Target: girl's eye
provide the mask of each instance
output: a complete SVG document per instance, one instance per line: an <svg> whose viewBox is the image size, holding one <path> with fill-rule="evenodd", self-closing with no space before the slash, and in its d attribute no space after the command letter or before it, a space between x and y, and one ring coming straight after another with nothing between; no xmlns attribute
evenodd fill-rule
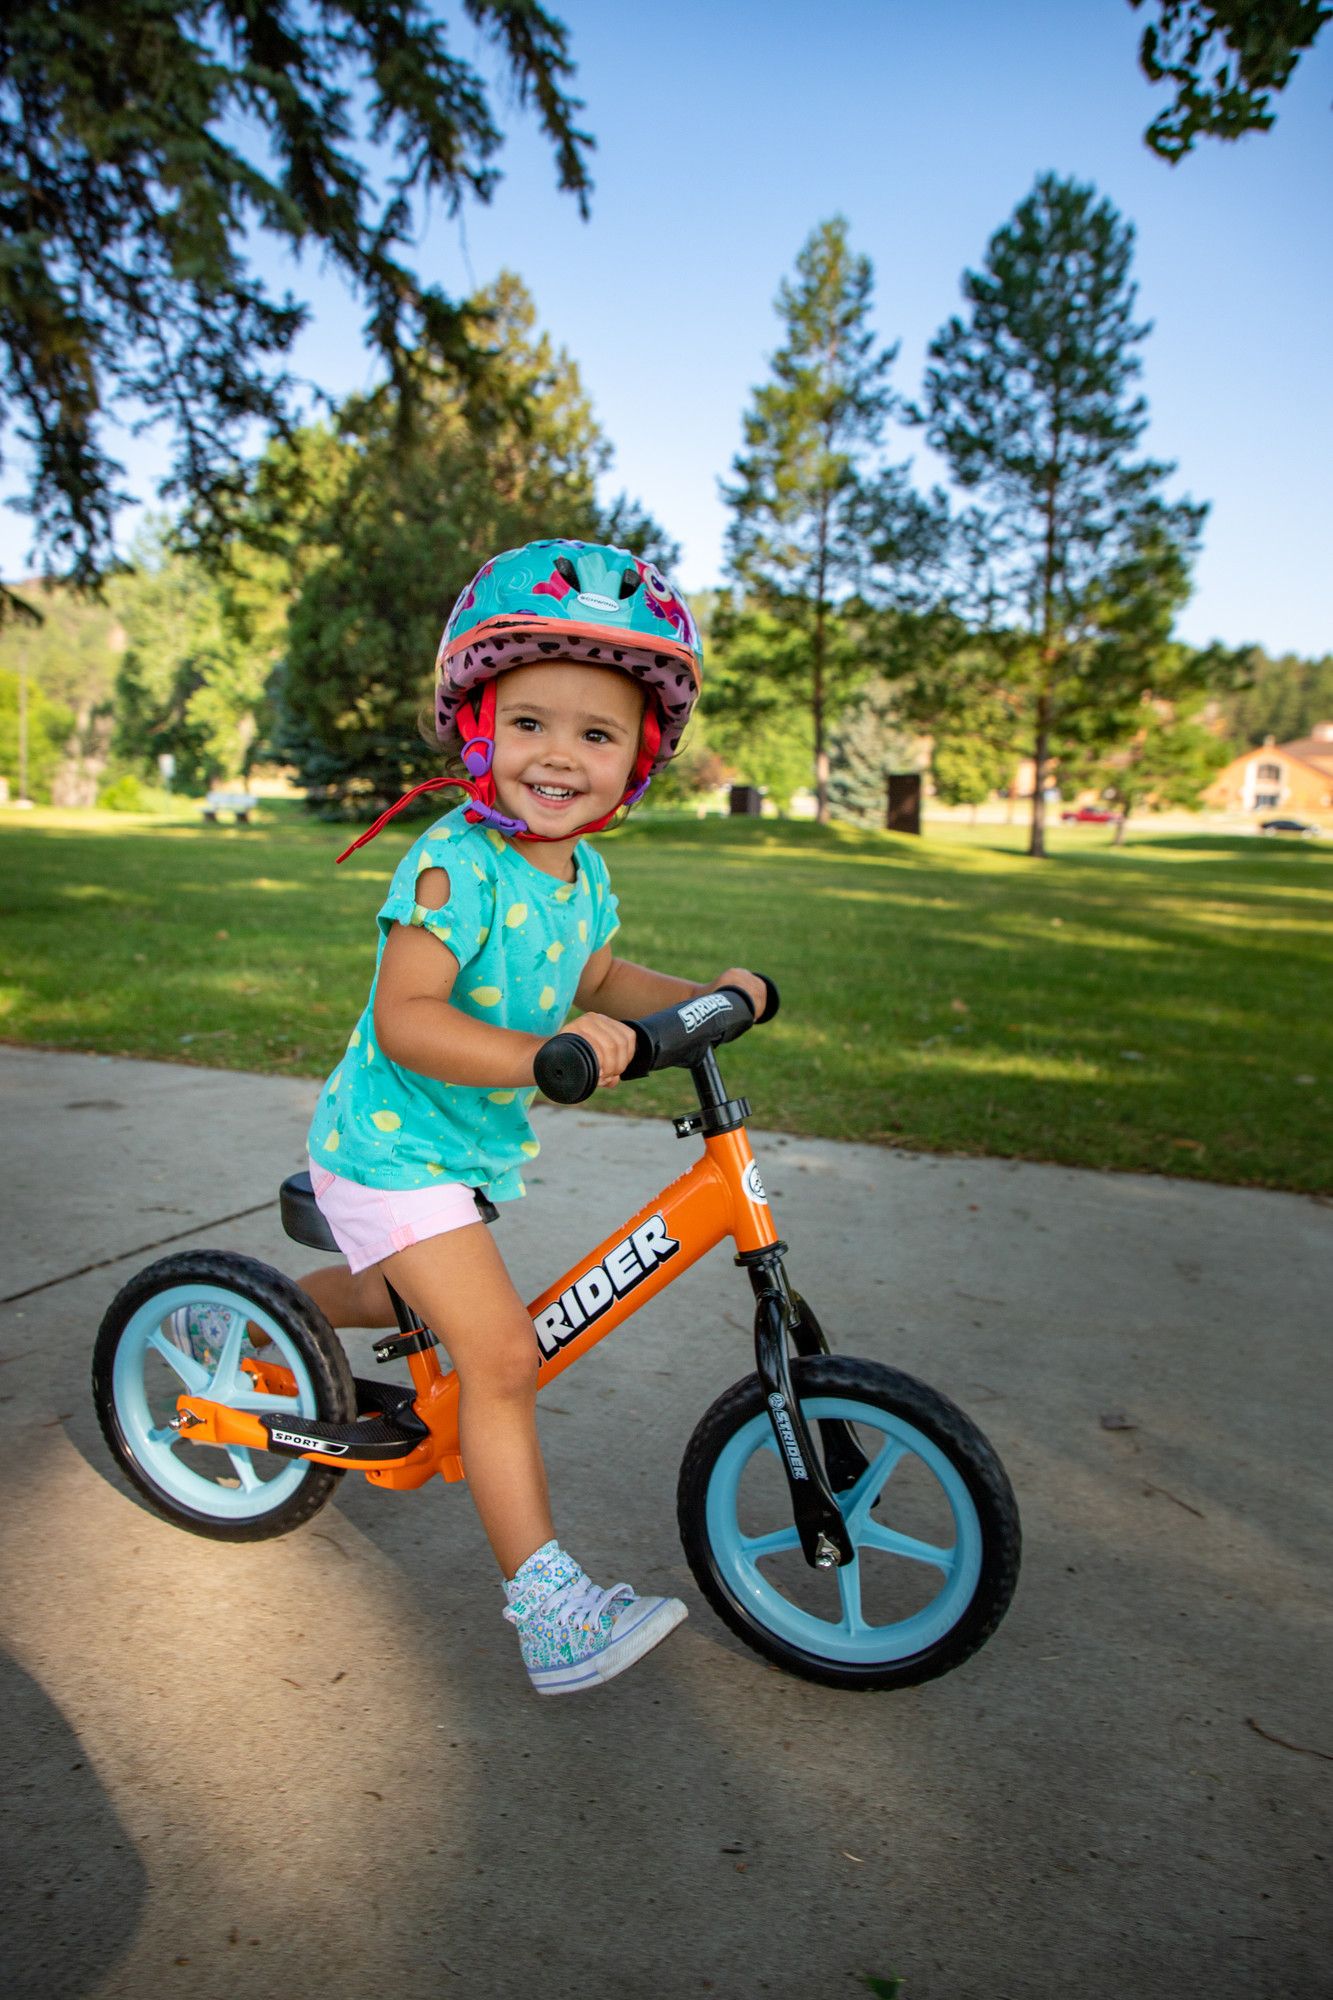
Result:
<svg viewBox="0 0 1333 2000"><path fill-rule="evenodd" d="M592 729L586 732L588 740L598 743L609 743L611 739L608 732L598 729Z"/></svg>

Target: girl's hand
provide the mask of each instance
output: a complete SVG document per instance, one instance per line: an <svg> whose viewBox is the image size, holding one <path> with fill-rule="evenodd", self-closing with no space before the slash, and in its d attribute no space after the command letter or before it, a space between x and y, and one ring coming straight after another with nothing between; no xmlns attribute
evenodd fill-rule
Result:
<svg viewBox="0 0 1333 2000"><path fill-rule="evenodd" d="M705 991L716 991L726 986L738 988L750 999L757 1020L761 1018L767 1005L767 990L762 979L744 968L732 968L719 976Z"/></svg>
<svg viewBox="0 0 1333 2000"><path fill-rule="evenodd" d="M614 1087L621 1079L621 1073L635 1052L636 1040L632 1031L625 1023L604 1015L589 1013L576 1018L568 1024L568 1032L580 1035L593 1049L599 1064L599 1087Z"/></svg>

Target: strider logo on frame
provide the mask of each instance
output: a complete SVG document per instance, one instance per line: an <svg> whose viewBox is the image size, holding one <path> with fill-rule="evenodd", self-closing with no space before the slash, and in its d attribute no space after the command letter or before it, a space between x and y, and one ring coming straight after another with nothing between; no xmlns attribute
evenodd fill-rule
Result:
<svg viewBox="0 0 1333 2000"><path fill-rule="evenodd" d="M613 1246L601 1262L591 1267L551 1305L534 1317L534 1326L543 1356L550 1357L608 1310L615 1300L635 1289L660 1265L678 1253L681 1244L668 1234L662 1215L654 1215Z"/></svg>
<svg viewBox="0 0 1333 2000"><path fill-rule="evenodd" d="M678 1017L687 1031L692 1033L715 1014L731 1010L732 1002L726 994L712 994L682 1004L677 1010Z"/></svg>

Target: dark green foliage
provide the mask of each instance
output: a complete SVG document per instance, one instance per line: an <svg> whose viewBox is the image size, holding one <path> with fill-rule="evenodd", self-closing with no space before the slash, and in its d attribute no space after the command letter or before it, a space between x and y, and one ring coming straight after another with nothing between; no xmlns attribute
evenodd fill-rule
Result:
<svg viewBox="0 0 1333 2000"><path fill-rule="evenodd" d="M384 805L442 768L441 752L418 731L439 637L456 595L489 555L543 535L632 538L635 550L671 566L676 549L641 507L623 497L608 510L598 506L594 483L609 454L573 363L535 329L535 310L519 280L508 276L470 305L465 330L489 354L485 382L471 386L436 381L423 399L413 452L401 452L392 402L383 394L352 401L341 414L339 473L304 522L300 575L274 686L278 712L273 744L298 767L316 808L337 811ZM437 812L437 795L422 808Z"/></svg>
<svg viewBox="0 0 1333 2000"><path fill-rule="evenodd" d="M789 705L801 705L810 715L820 818L827 817L828 727L868 666L838 624L847 598L887 599L918 584L941 538L943 511L938 496L925 502L911 490L906 466L885 462L884 428L897 400L888 382L896 348L880 348L869 325L874 277L869 259L850 251L846 221L837 216L815 228L798 255L794 280L783 280L776 303L786 336L773 358L771 379L755 390L744 423L745 448L734 460L735 483L722 489L733 513L727 536L729 568L745 593L744 613L757 612L772 622L773 650L767 676ZM719 641L731 646L736 633L720 618Z"/></svg>
<svg viewBox="0 0 1333 2000"><path fill-rule="evenodd" d="M1333 10L1324 0L1146 0L1157 15L1145 28L1140 44L1140 64L1151 82L1171 82L1177 91L1174 100L1153 122L1144 136L1150 148L1173 164L1189 152L1200 135L1233 140L1250 131L1268 129L1274 122L1270 95L1284 89L1303 51L1311 47ZM1145 0L1129 0L1138 9Z"/></svg>
<svg viewBox="0 0 1333 2000"><path fill-rule="evenodd" d="M1306 660L1290 654L1272 658L1258 647L1246 649L1241 668L1241 685L1221 697L1217 704L1227 727L1228 739L1235 753L1263 744L1270 736L1280 743L1308 738L1317 723L1333 721L1333 654Z"/></svg>
<svg viewBox="0 0 1333 2000"><path fill-rule="evenodd" d="M1175 611L1183 602L1206 509L1162 495L1171 466L1133 456L1147 421L1147 405L1136 389L1145 325L1134 323L1133 230L1093 188L1046 174L990 242L983 271L963 274L968 316L951 318L931 345L921 420L960 484L977 498L956 530L971 574L957 601L978 629L968 655L977 668L961 685L1006 704L1022 719L1039 775L1063 744L1132 710L1160 674ZM1044 852L1043 784L1034 789L1031 852Z"/></svg>
<svg viewBox="0 0 1333 2000"><path fill-rule="evenodd" d="M189 503L196 532L213 540L227 527L242 478L238 451L253 420L281 428L292 404L284 360L307 312L293 296L272 297L248 265L249 238L259 231L295 249L314 249L344 276L366 309L365 335L384 363L404 436L422 384L440 370L478 365L456 306L403 262L427 197L454 211L466 196L490 195L500 139L480 74L450 51L445 26L421 0L323 0L312 9L287 0L118 0L114 6L40 3L4 10L0 37L0 414L35 455L28 510L46 563L89 585L109 567L123 472L104 447L103 412L120 403L134 419L169 425L175 452L166 494ZM560 184L585 200L587 137L576 128L564 27L533 0L464 0L463 13L500 51L519 103L532 99L555 152ZM384 162L378 175L364 165L368 140Z"/></svg>

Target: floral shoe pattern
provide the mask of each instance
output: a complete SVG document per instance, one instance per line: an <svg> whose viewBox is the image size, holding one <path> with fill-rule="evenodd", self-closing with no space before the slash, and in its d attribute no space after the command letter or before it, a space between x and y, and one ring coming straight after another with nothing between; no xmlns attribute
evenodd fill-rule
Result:
<svg viewBox="0 0 1333 2000"><path fill-rule="evenodd" d="M549 1542L526 1561L505 1588L509 1604L502 1615L517 1628L524 1665L538 1694L557 1694L594 1686L617 1675L665 1638L688 1615L683 1602L659 1597L641 1598L624 1582L601 1590L556 1542Z"/></svg>

